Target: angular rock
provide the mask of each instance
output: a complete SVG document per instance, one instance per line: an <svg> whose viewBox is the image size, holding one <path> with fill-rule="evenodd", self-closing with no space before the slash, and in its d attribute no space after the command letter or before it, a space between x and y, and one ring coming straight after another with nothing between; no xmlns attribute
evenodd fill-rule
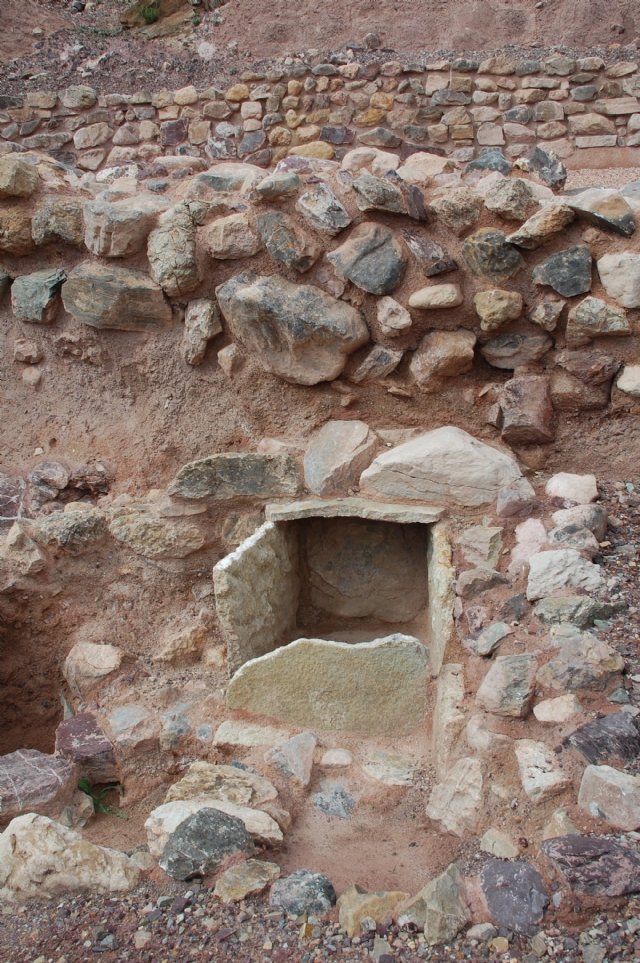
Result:
<svg viewBox="0 0 640 963"><path fill-rule="evenodd" d="M361 485L368 493L404 499L419 499L436 503L468 506L486 504L493 501L500 489L509 485L518 488L523 481L519 467L514 459L481 442L459 428L448 426L427 433L415 439L379 455L361 477Z"/></svg>
<svg viewBox="0 0 640 963"><path fill-rule="evenodd" d="M514 859L519 855L520 851L508 834L495 829L489 829L483 836L479 843L479 849L501 859Z"/></svg>
<svg viewBox="0 0 640 963"><path fill-rule="evenodd" d="M280 869L277 864L255 859L249 859L245 862L225 871L218 879L214 888L214 895L223 903L227 904L244 900L247 896L261 892L273 881L279 877Z"/></svg>
<svg viewBox="0 0 640 963"><path fill-rule="evenodd" d="M71 649L64 663L64 676L71 689L81 697L85 696L108 676L120 667L123 655L122 650L115 646L107 643L101 644L86 642L78 642Z"/></svg>
<svg viewBox="0 0 640 963"><path fill-rule="evenodd" d="M585 633L576 637L570 638L562 645L557 656L541 668L537 674L537 681L542 686L562 691L574 691L582 688L601 689L616 675L623 671L624 659L605 643L589 633Z"/></svg>
<svg viewBox="0 0 640 963"><path fill-rule="evenodd" d="M570 819L566 810L561 808L554 811L549 821L543 829L542 839L545 840L569 834L577 834L577 829Z"/></svg>
<svg viewBox="0 0 640 963"><path fill-rule="evenodd" d="M610 382L621 366L620 361L612 355L595 350L587 350L583 351L563 351L558 353L555 359L556 363L565 369L584 383L588 385L600 385Z"/></svg>
<svg viewBox="0 0 640 963"><path fill-rule="evenodd" d="M537 206L533 190L529 182L521 178L510 178L499 181L488 190L484 198L484 202L487 209L500 215L505 219L523 221L533 212Z"/></svg>
<svg viewBox="0 0 640 963"><path fill-rule="evenodd" d="M410 923L424 932L428 944L433 946L451 942L470 919L470 911L461 897L463 886L462 875L454 862L445 871L425 885L410 901L403 905L398 915L398 924L403 927Z"/></svg>
<svg viewBox="0 0 640 963"><path fill-rule="evenodd" d="M588 765L584 772L578 797L578 806L593 817L605 819L613 828L628 832L637 830L640 825L640 777L621 772L607 765Z"/></svg>
<svg viewBox="0 0 640 963"><path fill-rule="evenodd" d="M46 563L46 558L40 550L34 540L30 538L20 521L16 521L12 525L0 550L0 556L8 561L13 568L23 575L31 575L43 570Z"/></svg>
<svg viewBox="0 0 640 963"><path fill-rule="evenodd" d="M608 520L608 514L601 504L588 504L586 505L579 505L573 508L558 511L553 514L552 518L556 525L563 528L577 530L584 527L594 534L597 540L601 541L605 538Z"/></svg>
<svg viewBox="0 0 640 963"><path fill-rule="evenodd" d="M18 815L28 809L40 808L58 815L71 791L75 788L73 764L66 760L31 749L22 749L0 756L0 816L3 821ZM3 872L0 868L0 879Z"/></svg>
<svg viewBox="0 0 640 963"><path fill-rule="evenodd" d="M241 820L214 809L205 808L190 816L179 825L166 844L159 862L162 869L175 879L187 880L199 876L211 875L229 857L238 854L253 855L254 845Z"/></svg>
<svg viewBox="0 0 640 963"><path fill-rule="evenodd" d="M483 657L488 657L498 648L502 640L510 634L510 628L503 622L497 622L482 631L475 640L465 640L464 644L473 654Z"/></svg>
<svg viewBox="0 0 640 963"><path fill-rule="evenodd" d="M336 903L336 893L329 879L322 874L306 869L300 869L286 877L278 879L271 887L269 902L272 907L280 909L288 915L300 916L306 913L310 915L322 916L330 910Z"/></svg>
<svg viewBox="0 0 640 963"><path fill-rule="evenodd" d="M581 706L575 696L568 694L556 698L544 700L534 706L533 712L537 720L543 724L554 725L564 724L573 720L576 715L582 712Z"/></svg>
<svg viewBox="0 0 640 963"><path fill-rule="evenodd" d="M640 735L636 723L628 713L617 712L585 724L576 729L563 740L563 744L574 749L591 765L612 764L622 769L640 755Z"/></svg>
<svg viewBox="0 0 640 963"><path fill-rule="evenodd" d="M577 245L552 255L533 269L533 283L541 285L549 285L558 293L565 297L571 297L588 292L591 288L591 251L586 245Z"/></svg>
<svg viewBox="0 0 640 963"><path fill-rule="evenodd" d="M481 321L481 330L490 332L499 328L504 324L519 318L523 309L523 300L521 295L517 292L504 291L499 289L494 289L477 293L474 297L474 308Z"/></svg>
<svg viewBox="0 0 640 963"><path fill-rule="evenodd" d="M367 919L371 919L376 923L383 923L385 919L391 918L397 906L407 898L407 894L399 891L386 891L370 893L357 884L351 884L338 899L339 917L340 926L344 929L349 937L353 937L361 933L361 923Z"/></svg>
<svg viewBox="0 0 640 963"><path fill-rule="evenodd" d="M248 215L242 212L218 219L208 226L206 233L206 244L209 252L213 258L222 260L243 258L255 255L260 247L260 240L251 227Z"/></svg>
<svg viewBox="0 0 640 963"><path fill-rule="evenodd" d="M15 155L10 154L0 157L0 198L13 197L28 197L38 188L39 178L37 167L33 164Z"/></svg>
<svg viewBox="0 0 640 963"><path fill-rule="evenodd" d="M119 782L119 776L113 746L99 725L94 715L89 712L81 712L61 722L56 730L56 740L55 747L56 755L79 767L82 773L86 775L91 784L105 784Z"/></svg>
<svg viewBox="0 0 640 963"><path fill-rule="evenodd" d="M324 767L334 767L341 768L349 766L353 763L353 755L347 750L338 748L329 750L323 754L320 765Z"/></svg>
<svg viewBox="0 0 640 963"><path fill-rule="evenodd" d="M474 171L497 171L507 176L511 170L511 165L506 159L501 151L497 150L486 150L477 158L468 163L465 168L465 175ZM526 121L520 120L523 124Z"/></svg>
<svg viewBox="0 0 640 963"><path fill-rule="evenodd" d="M256 225L260 236L271 257L275 260L302 273L308 271L321 253L320 247L299 229L293 220L281 212L270 211L256 216Z"/></svg>
<svg viewBox="0 0 640 963"><path fill-rule="evenodd" d="M559 548L569 548L578 550L587 555L593 559L600 551L598 543L591 532L586 529L586 528L574 525L569 525L565 527L559 525L548 533L548 539L549 545Z"/></svg>
<svg viewBox="0 0 640 963"><path fill-rule="evenodd" d="M555 434L549 379L547 377L531 375L514 378L504 384L500 397L502 418L501 438L510 445L531 444L545 444L554 440Z"/></svg>
<svg viewBox="0 0 640 963"><path fill-rule="evenodd" d="M64 271L60 269L44 269L30 274L16 277L11 288L11 300L13 312L16 318L34 323L49 324L54 321L60 304L60 291L66 277Z"/></svg>
<svg viewBox="0 0 640 963"><path fill-rule="evenodd" d="M84 261L70 271L63 289L63 301L65 309L79 322L93 327L135 331L156 329L170 321L172 315L170 306L165 300L161 288L144 272L125 268L113 267L91 261Z"/></svg>
<svg viewBox="0 0 640 963"><path fill-rule="evenodd" d="M616 382L616 387L621 391L633 397L640 396L640 365L625 365L621 373Z"/></svg>
<svg viewBox="0 0 640 963"><path fill-rule="evenodd" d="M597 262L598 273L606 293L624 308L635 308L640 306L640 255L634 252L629 251L603 255Z"/></svg>
<svg viewBox="0 0 640 963"><path fill-rule="evenodd" d="M407 214L408 210L404 200L402 190L388 177L380 178L374 176L365 170L361 170L359 175L353 182L352 186L357 195L356 202L358 209L364 212L377 211L399 214Z"/></svg>
<svg viewBox="0 0 640 963"><path fill-rule="evenodd" d="M376 780L390 786L408 786L412 785L416 768L415 762L397 755L392 755L388 753L375 750L371 753L368 762L364 764L363 768L367 775Z"/></svg>
<svg viewBox="0 0 640 963"><path fill-rule="evenodd" d="M314 808L327 815L349 820L355 803L354 799L342 785L325 781L320 784L321 791L313 794L312 801Z"/></svg>
<svg viewBox="0 0 640 963"><path fill-rule="evenodd" d="M346 356L369 340L369 333L362 314L351 306L335 299L312 286L297 285L278 277L263 277L247 272L234 277L216 289L218 303L235 339L245 346L265 369L293 383L312 384L337 378L346 363Z"/></svg>
<svg viewBox="0 0 640 963"><path fill-rule="evenodd" d="M522 170L533 174L535 178L553 189L563 190L567 175L567 170L565 166L554 154L539 147L534 147L528 151L517 160L515 166Z"/></svg>
<svg viewBox="0 0 640 963"><path fill-rule="evenodd" d="M625 337L631 334L631 326L624 308L613 307L602 300L592 297L587 297L569 311L566 332L566 339L569 347L578 347L589 343L594 337L605 336Z"/></svg>
<svg viewBox="0 0 640 963"><path fill-rule="evenodd" d="M575 212L578 219L626 237L631 236L635 230L635 220L633 211L625 199L618 191L595 188L588 188L579 193L568 197L565 203Z"/></svg>
<svg viewBox="0 0 640 963"><path fill-rule="evenodd" d="M290 733L286 730L250 723L235 722L231 720L226 720L217 728L213 742L214 746L221 746L226 748L265 746L273 745L287 739Z"/></svg>
<svg viewBox="0 0 640 963"><path fill-rule="evenodd" d="M431 239L404 228L403 237L426 277L432 277L451 272L458 269L458 263L442 246Z"/></svg>
<svg viewBox="0 0 640 963"><path fill-rule="evenodd" d="M468 236L463 244L462 253L465 260L473 275L478 278L483 278L496 283L503 283L520 271L524 264L524 260L518 251L511 245L507 243L506 236L501 232L491 228L486 228Z"/></svg>
<svg viewBox="0 0 640 963"><path fill-rule="evenodd" d="M462 837L476 832L479 826L483 803L483 780L482 765L477 759L466 757L457 761L451 769L447 777L432 789L426 808L426 815L441 831Z"/></svg>
<svg viewBox="0 0 640 963"><path fill-rule="evenodd" d="M496 658L481 684L476 697L476 704L487 711L497 715L520 718L528 716L534 692L537 665L535 656L527 654L510 656L500 656Z"/></svg>
<svg viewBox="0 0 640 963"><path fill-rule="evenodd" d="M138 884L139 870L134 861L121 852L94 844L83 838L81 834L65 827L42 815L28 813L13 819L0 838L0 898L7 900L18 898L56 896L87 892L103 894L128 892Z"/></svg>
<svg viewBox="0 0 640 963"><path fill-rule="evenodd" d="M427 206L428 213L432 214L454 234L459 236L476 224L480 217L483 207L482 199L468 187L462 187L431 201Z"/></svg>
<svg viewBox="0 0 640 963"><path fill-rule="evenodd" d="M464 300L460 287L456 284L439 284L422 288L412 294L408 300L409 307L426 310L438 310L456 307L462 304Z"/></svg>
<svg viewBox="0 0 640 963"><path fill-rule="evenodd" d="M205 298L201 298L188 303L185 315L185 323L184 332L180 348L184 360L191 365L200 365L204 359L208 343L213 338L222 332L222 328L219 309L215 301Z"/></svg>
<svg viewBox="0 0 640 963"><path fill-rule="evenodd" d="M359 287L371 294L384 295L391 294L398 286L404 276L406 266L400 246L389 229L379 224L363 223L355 228L348 239L343 245L327 255L327 259L339 273L346 277Z"/></svg>
<svg viewBox="0 0 640 963"><path fill-rule="evenodd" d="M599 496L595 475L581 475L562 472L554 475L549 479L545 487L546 494L553 497L569 500L581 505L586 505L596 500Z"/></svg>
<svg viewBox="0 0 640 963"><path fill-rule="evenodd" d="M549 858L573 891L591 896L622 896L640 891L640 855L632 849L607 838L582 837L576 833L543 840L540 847L542 853Z"/></svg>
<svg viewBox="0 0 640 963"><path fill-rule="evenodd" d="M154 809L145 823L149 851L153 857L160 857L171 836L184 820L204 809L216 810L240 821L249 835L258 843L272 847L277 846L283 842L283 834L277 823L267 812L212 797L202 795L192 799L168 802Z"/></svg>
<svg viewBox="0 0 640 963"><path fill-rule="evenodd" d="M313 187L299 198L296 204L296 209L309 223L315 229L331 236L335 236L350 224L352 220L344 207L327 184L321 182Z"/></svg>
<svg viewBox="0 0 640 963"><path fill-rule="evenodd" d="M147 245L147 255L150 263L152 276L169 297L176 297L191 293L200 283L202 278L196 257L196 226L189 202L180 202L159 216L157 228L149 234Z"/></svg>
<svg viewBox="0 0 640 963"><path fill-rule="evenodd" d="M552 625L566 623L571 624L583 629L591 626L596 618L605 620L611 618L619 609L615 604L599 602L584 596L569 596L556 598L545 599L536 605L533 612L534 616L544 623Z"/></svg>
<svg viewBox="0 0 640 963"><path fill-rule="evenodd" d="M456 592L462 599L472 599L485 592L509 581L507 577L496 571L485 567L479 567L461 573L458 578L456 584Z"/></svg>
<svg viewBox="0 0 640 963"><path fill-rule="evenodd" d="M409 368L410 378L425 392L434 393L443 389L446 385L445 379L467 373L473 365L476 336L464 328L457 331L433 331L424 336L413 355Z"/></svg>
<svg viewBox="0 0 640 963"><path fill-rule="evenodd" d="M551 337L545 334L531 335L505 333L497 336L484 344L481 349L481 353L487 362L496 368L511 369L528 365L540 360L553 346L553 341Z"/></svg>
<svg viewBox="0 0 640 963"><path fill-rule="evenodd" d="M528 519L515 527L516 544L512 550L508 569L509 573L517 576L522 572L523 566L528 565L531 556L539 552L547 543L547 534L543 523L538 519Z"/></svg>
<svg viewBox="0 0 640 963"><path fill-rule="evenodd" d="M193 525L184 524L180 526L173 525L144 509L130 508L118 508L111 516L108 526L111 536L127 545L136 553L148 558L183 558L203 547L205 540L199 528Z"/></svg>
<svg viewBox="0 0 640 963"><path fill-rule="evenodd" d="M378 438L363 421L330 421L312 439L304 458L305 481L310 490L319 495L345 495L350 487L357 484L361 474L370 464L379 445Z"/></svg>
<svg viewBox="0 0 640 963"><path fill-rule="evenodd" d="M527 861L508 861L492 860L485 864L479 874L480 885L491 916L497 925L513 931L531 936L538 930L548 899L542 877L536 868Z"/></svg>
<svg viewBox="0 0 640 963"><path fill-rule="evenodd" d="M527 316L529 320L543 328L546 331L551 331L555 329L559 318L566 303L565 301L550 300L538 302L530 309Z"/></svg>
<svg viewBox="0 0 640 963"><path fill-rule="evenodd" d="M309 785L313 763L313 754L318 740L312 732L303 732L268 750L264 756L265 762L285 777L294 780L304 787Z"/></svg>
<svg viewBox="0 0 640 963"><path fill-rule="evenodd" d="M516 232L507 237L507 242L528 250L535 250L569 225L574 219L575 215L573 209L567 204L559 203L547 204L542 210L535 213L524 222Z"/></svg>
<svg viewBox="0 0 640 963"><path fill-rule="evenodd" d="M530 558L530 569L527 588L527 598L531 601L546 597L556 591L569 586L591 590L599 588L603 581L600 567L585 559L574 549L564 549L556 551L540 552Z"/></svg>
<svg viewBox="0 0 640 963"><path fill-rule="evenodd" d="M21 207L14 207L4 206L0 213L0 250L21 257L33 250L34 246L31 230L31 217L29 212Z"/></svg>
<svg viewBox="0 0 640 963"><path fill-rule="evenodd" d="M303 726L381 734L410 731L423 722L425 707L424 685L427 674L427 652L418 641L408 636L394 635L371 642L354 644L314 639L300 639L245 664L236 672L229 685L227 700L230 707L268 715ZM381 676L388 680L388 688L382 692L377 681Z"/></svg>
<svg viewBox="0 0 640 963"><path fill-rule="evenodd" d="M104 257L127 257L140 251L143 247L149 234L157 224L158 216L170 206L170 200L154 195L143 195L112 202L95 199L84 203L85 240L86 246L93 254Z"/></svg>
<svg viewBox="0 0 640 963"><path fill-rule="evenodd" d="M230 499L242 496L273 497L297 494L299 484L297 467L290 455L279 453L262 453L243 452L217 454L186 464L177 474L167 489L169 495L190 499L213 498Z"/></svg>
<svg viewBox="0 0 640 963"><path fill-rule="evenodd" d="M493 567L497 564L501 553L503 528L499 527L491 527L486 524L465 529L459 540L465 560L475 564Z"/></svg>
<svg viewBox="0 0 640 963"><path fill-rule="evenodd" d="M277 791L270 781L249 771L226 765L218 765L200 761L191 764L187 773L180 781L171 786L166 796L166 802L198 799L204 797L220 802L243 806L256 807L277 798Z"/></svg>
<svg viewBox="0 0 640 963"><path fill-rule="evenodd" d="M563 792L571 786L571 777L556 766L556 758L553 752L543 743L528 739L521 739L515 743L515 752L519 769L522 787L526 795L535 803L541 803Z"/></svg>
<svg viewBox="0 0 640 963"><path fill-rule="evenodd" d="M55 242L62 242L77 245L82 244L84 233L84 224L81 204L77 200L69 199L45 198L35 209L32 220L32 235L34 242L38 245L43 245Z"/></svg>
<svg viewBox="0 0 640 963"><path fill-rule="evenodd" d="M510 747L513 741L510 737L495 732L488 728L488 720L481 714L474 714L468 721L465 732L466 739L470 748L482 754L492 755L499 752L505 748Z"/></svg>
<svg viewBox="0 0 640 963"><path fill-rule="evenodd" d="M496 514L501 518L512 517L517 515L530 513L536 503L535 494L510 488L504 488L499 491L496 507Z"/></svg>
<svg viewBox="0 0 640 963"><path fill-rule="evenodd" d="M412 321L409 312L391 297L385 296L379 299L377 303L377 319L383 335L390 337L396 337L411 327Z"/></svg>
<svg viewBox="0 0 640 963"><path fill-rule="evenodd" d="M357 384L368 382L380 382L396 369L403 357L403 351L386 348L380 345L374 345L364 350L364 354L354 357L347 367L346 375L349 380Z"/></svg>

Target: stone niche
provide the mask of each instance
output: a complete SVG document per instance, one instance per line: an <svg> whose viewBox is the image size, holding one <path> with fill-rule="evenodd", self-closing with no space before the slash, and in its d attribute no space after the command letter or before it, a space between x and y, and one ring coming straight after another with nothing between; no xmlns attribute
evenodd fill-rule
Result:
<svg viewBox="0 0 640 963"><path fill-rule="evenodd" d="M389 734L410 731L424 720L427 676L438 674L452 623L453 597L450 550L438 523L439 512L429 507L410 507L351 498L267 506L266 523L213 569L218 614L227 643L230 680L227 699L229 707L285 719L299 725Z"/></svg>

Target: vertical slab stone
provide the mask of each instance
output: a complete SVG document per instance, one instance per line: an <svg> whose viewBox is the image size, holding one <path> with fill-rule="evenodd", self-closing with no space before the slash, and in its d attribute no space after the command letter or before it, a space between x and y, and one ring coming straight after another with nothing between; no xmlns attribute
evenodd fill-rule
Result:
<svg viewBox="0 0 640 963"><path fill-rule="evenodd" d="M447 644L453 633L455 594L454 583L456 575L455 568L452 564L452 550L445 527L439 523L432 526L427 554L429 610L429 629L428 636L429 642L431 671L434 676L438 674L442 665Z"/></svg>
<svg viewBox="0 0 640 963"><path fill-rule="evenodd" d="M464 670L462 664L447 664L442 667L437 685L436 705L433 718L432 747L437 779L443 781L454 762L453 755L455 746L465 726L466 717L462 708L464 701Z"/></svg>

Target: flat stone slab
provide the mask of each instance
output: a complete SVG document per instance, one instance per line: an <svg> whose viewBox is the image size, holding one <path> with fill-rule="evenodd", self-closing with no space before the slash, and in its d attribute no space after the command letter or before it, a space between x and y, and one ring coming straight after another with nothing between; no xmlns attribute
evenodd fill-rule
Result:
<svg viewBox="0 0 640 963"><path fill-rule="evenodd" d="M425 691L428 674L428 652L416 638L399 634L359 644L304 638L244 664L230 680L227 695L227 706L291 722L302 727L354 731L374 735L408 733L422 723L426 709Z"/></svg>
<svg viewBox="0 0 640 963"><path fill-rule="evenodd" d="M30 749L22 749L0 757L0 819L7 819L25 811L53 801L58 794L65 789L73 773L73 766L68 761Z"/></svg>
<svg viewBox="0 0 640 963"><path fill-rule="evenodd" d="M640 733L634 720L628 713L616 712L601 719L597 719L579 727L564 739L564 745L573 748L589 763L593 765L609 764L623 767L640 755Z"/></svg>
<svg viewBox="0 0 640 963"><path fill-rule="evenodd" d="M341 499L312 499L283 504L271 504L266 506L265 513L266 520L275 522L318 517L358 517L371 520L395 522L399 524L408 524L415 523L432 524L438 521L443 513L441 509L424 506L407 506L398 504L378 502L356 497L349 497Z"/></svg>

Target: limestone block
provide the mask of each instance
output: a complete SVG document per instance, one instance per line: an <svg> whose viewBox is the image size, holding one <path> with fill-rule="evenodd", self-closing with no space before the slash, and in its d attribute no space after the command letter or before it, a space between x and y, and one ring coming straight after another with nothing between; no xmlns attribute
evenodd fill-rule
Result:
<svg viewBox="0 0 640 963"><path fill-rule="evenodd" d="M584 505L594 502L599 496L595 475L579 475L571 473L562 472L554 475L549 479L545 487L545 491L548 496L565 499Z"/></svg>
<svg viewBox="0 0 640 963"><path fill-rule="evenodd" d="M455 761L455 750L464 730L466 719L463 707L465 693L464 670L462 665L450 663L442 666L437 683L436 703L433 717L432 748L437 780L443 780Z"/></svg>
<svg viewBox="0 0 640 963"><path fill-rule="evenodd" d="M426 808L426 816L433 821L440 830L461 837L477 832L482 812L483 796L483 766L477 759L466 757L457 761L445 779L434 787L430 795Z"/></svg>
<svg viewBox="0 0 640 963"><path fill-rule="evenodd" d="M497 715L519 718L526 717L530 709L535 687L537 663L534 655L522 654L523 655L499 656L494 660L479 689L476 698L477 705L487 711Z"/></svg>
<svg viewBox="0 0 640 963"><path fill-rule="evenodd" d="M187 464L177 474L167 489L169 495L190 499L201 499L209 497L220 499L231 499L243 496L251 496L260 498L285 496L297 494L299 483L297 467L290 455L281 453L264 453L241 452L216 454Z"/></svg>
<svg viewBox="0 0 640 963"><path fill-rule="evenodd" d="M477 565L487 565L492 568L497 565L501 553L503 528L478 525L464 530L459 540L465 560Z"/></svg>
<svg viewBox="0 0 640 963"><path fill-rule="evenodd" d="M180 202L159 216L158 222L159 226L149 235L147 243L147 253L153 277L168 296L177 297L190 293L199 285L202 279L196 256L196 222L189 202Z"/></svg>
<svg viewBox="0 0 640 963"><path fill-rule="evenodd" d="M427 676L427 651L417 639L398 634L366 643L352 644L314 639L299 639L241 667L230 682L227 697L228 707L267 715L306 727L356 731L372 735L389 735L409 732L422 723L425 711L425 687Z"/></svg>
<svg viewBox="0 0 640 963"><path fill-rule="evenodd" d="M483 836L479 843L479 849L501 859L511 859L516 858L519 854L519 849L508 834L496 829L489 829Z"/></svg>
<svg viewBox="0 0 640 963"><path fill-rule="evenodd" d="M490 332L498 329L507 322L515 320L520 317L523 309L523 300L521 295L516 292L503 291L499 289L481 292L474 296L474 308L481 320L481 329Z"/></svg>
<svg viewBox="0 0 640 963"><path fill-rule="evenodd" d="M96 199L85 202L84 209L85 231L85 245L93 254L104 257L128 257L142 249L150 232L156 225L159 214L168 209L171 203L168 199L153 195L143 195L112 202Z"/></svg>
<svg viewBox="0 0 640 963"><path fill-rule="evenodd" d="M231 747L244 747L267 746L282 742L289 738L290 734L288 730L251 723L238 722L231 720L226 720L217 728L213 742L214 746Z"/></svg>
<svg viewBox="0 0 640 963"><path fill-rule="evenodd" d="M640 397L640 365L625 365L616 382L616 387L621 391L633 397Z"/></svg>
<svg viewBox="0 0 640 963"><path fill-rule="evenodd" d="M408 786L412 785L417 765L415 760L377 750L373 750L363 768L367 775L376 780L390 786Z"/></svg>
<svg viewBox="0 0 640 963"><path fill-rule="evenodd" d="M443 873L428 883L408 902L401 907L398 916L398 924L403 927L411 923L424 932L428 944L433 946L451 942L471 918L471 914L461 895L463 891L463 881L459 870L453 862Z"/></svg>
<svg viewBox="0 0 640 963"><path fill-rule="evenodd" d="M599 588L603 581L600 566L585 559L575 549L563 549L555 551L540 552L530 557L530 569L527 588L527 598L531 601L547 597L556 591L570 586L591 590Z"/></svg>
<svg viewBox="0 0 640 963"><path fill-rule="evenodd" d="M247 213L237 213L216 220L206 230L206 245L211 256L217 259L236 259L255 255L260 247L260 241L258 235L252 230Z"/></svg>
<svg viewBox="0 0 640 963"><path fill-rule="evenodd" d="M171 320L171 308L164 298L161 288L144 272L126 268L117 268L91 261L84 261L70 271L63 289L63 301L65 309L77 320L93 327L135 331L156 329Z"/></svg>
<svg viewBox="0 0 640 963"><path fill-rule="evenodd" d="M227 765L219 765L200 761L191 764L187 773L180 781L171 786L166 796L166 803L182 800L190 800L205 796L222 802L254 807L276 799L278 792L269 780L250 771Z"/></svg>
<svg viewBox="0 0 640 963"><path fill-rule="evenodd" d="M39 175L36 165L30 163L16 155L8 154L0 158L0 198L13 197L29 197L36 189L39 182Z"/></svg>
<svg viewBox="0 0 640 963"><path fill-rule="evenodd" d="M363 421L331 421L324 425L320 431L312 437L304 459L305 481L309 489L319 495L325 496L345 495L350 487L357 484L361 474L370 464L379 446L378 438Z"/></svg>
<svg viewBox="0 0 640 963"><path fill-rule="evenodd" d="M72 690L81 697L85 696L108 676L119 668L123 657L122 649L110 644L98 644L87 642L78 642L72 647L64 663L64 676Z"/></svg>
<svg viewBox="0 0 640 963"><path fill-rule="evenodd" d="M528 519L515 527L516 543L511 552L508 571L516 577L528 563L531 556L539 552L547 543L547 533L541 519Z"/></svg>
<svg viewBox="0 0 640 963"><path fill-rule="evenodd" d="M604 818L613 828L627 832L636 831L640 825L640 777L625 773L606 765L600 766L590 765L584 770L578 797L578 806L592 816Z"/></svg>
<svg viewBox="0 0 640 963"><path fill-rule="evenodd" d="M314 751L318 741L315 735L310 732L303 732L269 749L264 755L265 762L288 779L292 779L300 785L304 787L308 786L311 780Z"/></svg>
<svg viewBox="0 0 640 963"><path fill-rule="evenodd" d="M515 743L515 752L519 768L522 787L527 796L534 802L541 803L554 796L563 792L571 786L571 778L556 765L553 751L543 743L538 742L528 739L521 739Z"/></svg>
<svg viewBox="0 0 640 963"><path fill-rule="evenodd" d="M46 563L46 558L35 542L27 533L20 521L16 521L12 525L0 550L0 556L10 562L11 566L23 575L35 574L43 569Z"/></svg>
<svg viewBox="0 0 640 963"><path fill-rule="evenodd" d="M454 628L455 582L456 572L452 562L452 549L445 527L441 524L432 525L427 553L429 610L429 629L428 634L430 653L431 672L435 677L439 674L445 655L447 644L452 637Z"/></svg>
<svg viewBox="0 0 640 963"><path fill-rule="evenodd" d="M598 272L606 293L624 308L635 308L640 306L640 255L631 251L612 254L606 254L597 261Z"/></svg>

